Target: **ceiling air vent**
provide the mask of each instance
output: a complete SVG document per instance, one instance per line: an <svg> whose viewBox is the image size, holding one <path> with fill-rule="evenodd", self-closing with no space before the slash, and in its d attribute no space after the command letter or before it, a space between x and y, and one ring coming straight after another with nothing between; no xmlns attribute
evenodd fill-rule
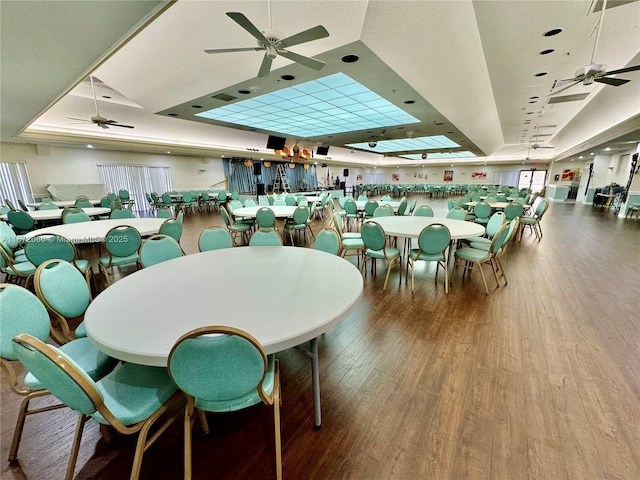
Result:
<svg viewBox="0 0 640 480"><path fill-rule="evenodd" d="M218 94L211 96L211 98L216 99L227 102L234 100L235 100L239 97L235 97L224 93L219 93L221 94Z"/></svg>
<svg viewBox="0 0 640 480"><path fill-rule="evenodd" d="M580 101L586 98L589 94L590 93L580 93L582 94L564 95L566 96L552 97L548 102L548 104L563 103L565 102Z"/></svg>

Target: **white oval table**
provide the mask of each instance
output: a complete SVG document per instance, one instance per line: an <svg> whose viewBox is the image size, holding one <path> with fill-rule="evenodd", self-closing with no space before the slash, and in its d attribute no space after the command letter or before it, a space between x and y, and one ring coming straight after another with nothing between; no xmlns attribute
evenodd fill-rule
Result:
<svg viewBox="0 0 640 480"><path fill-rule="evenodd" d="M368 220L377 222L385 231L386 234L392 236L399 236L407 238L417 238L422 230L427 226L436 223L440 223L444 225L449 229L452 239L458 239L478 236L482 236L485 232L484 226L473 222L445 218L416 216L388 216L386 217L379 217Z"/></svg>
<svg viewBox="0 0 640 480"><path fill-rule="evenodd" d="M256 217L257 211L261 208L268 208L272 210L277 218L292 217L295 210L298 206L275 206L265 206L243 207L237 208L233 210L234 217Z"/></svg>
<svg viewBox="0 0 640 480"><path fill-rule="evenodd" d="M76 200L68 200L64 201L60 200L49 202L39 202L41 203L35 202L27 203L27 206L37 208L44 203L52 203L61 208L67 207L71 207L75 206ZM88 201L95 205L100 205L102 199L91 199Z"/></svg>
<svg viewBox="0 0 640 480"><path fill-rule="evenodd" d="M89 337L100 350L123 361L152 366L166 366L169 353L176 340L187 331L209 325L227 325L247 331L259 341L268 355L309 342L313 381L315 424L319 429L321 419L317 337L339 323L351 313L361 298L363 290L362 276L354 265L340 257L312 249L292 247L239 247L192 254L158 264L136 272L116 282L95 298L85 313L84 322ZM225 279L213 288L211 282L212 276Z"/></svg>
<svg viewBox="0 0 640 480"><path fill-rule="evenodd" d="M64 237L74 244L93 243L102 243L110 229L117 226L124 225L131 226L137 229L142 236L148 236L158 233L161 224L168 219L162 218L129 218L127 219L113 219L57 225L49 227L37 229L25 234L26 240L38 234L47 233L57 234Z"/></svg>
<svg viewBox="0 0 640 480"><path fill-rule="evenodd" d="M64 209L60 209L42 210L38 210L26 212L32 217L34 221L53 220L61 220ZM90 208L86 207L81 209L90 216L95 216L109 214L112 210L110 208L98 207L94 207ZM6 215L2 215L0 218L6 219Z"/></svg>

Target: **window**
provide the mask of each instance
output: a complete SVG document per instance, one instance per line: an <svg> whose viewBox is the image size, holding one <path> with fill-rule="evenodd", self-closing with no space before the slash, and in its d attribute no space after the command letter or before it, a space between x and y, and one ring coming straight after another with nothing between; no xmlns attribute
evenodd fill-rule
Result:
<svg viewBox="0 0 640 480"><path fill-rule="evenodd" d="M172 189L170 171L170 167L143 166L111 164L109 165L98 165L98 170L101 181L105 184L108 192L118 194L120 190L129 190L130 198L135 201L133 210L140 211L149 210L150 206L144 194L154 192L160 195Z"/></svg>
<svg viewBox="0 0 640 480"><path fill-rule="evenodd" d="M33 201L32 190L25 163L16 163L0 162L0 203L5 203L6 199L10 200L18 209L18 199L28 203Z"/></svg>

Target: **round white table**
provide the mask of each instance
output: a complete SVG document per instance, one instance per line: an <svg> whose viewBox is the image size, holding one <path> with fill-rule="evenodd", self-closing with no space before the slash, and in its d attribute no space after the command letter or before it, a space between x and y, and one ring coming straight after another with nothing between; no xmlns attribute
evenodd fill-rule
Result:
<svg viewBox="0 0 640 480"><path fill-rule="evenodd" d="M40 210L26 212L33 218L34 221L53 220L61 220L64 209L52 209L50 210ZM111 208L96 207L91 208L82 208L82 210L90 216L95 216L108 214L111 212ZM6 219L6 215L2 215L0 218Z"/></svg>
<svg viewBox="0 0 640 480"><path fill-rule="evenodd" d="M268 355L309 342L313 376L315 426L321 425L317 337L342 321L353 311L362 296L363 282L361 274L353 264L340 257L312 249L289 247L246 247L217 250L188 255L146 268L119 280L94 299L85 313L84 322L89 337L101 351L124 361L151 366L166 366L169 353L176 340L187 331L207 325L227 325L247 331L259 341ZM212 288L211 276L225 279Z"/></svg>
<svg viewBox="0 0 640 480"><path fill-rule="evenodd" d="M504 210L511 202L488 202L488 203L492 209ZM475 202L471 201L472 202L467 202L463 204L466 206L473 207L479 202ZM523 203L523 207L525 211L531 206Z"/></svg>
<svg viewBox="0 0 640 480"><path fill-rule="evenodd" d="M75 206L76 200L68 200L66 201L60 201L44 202L45 203L52 203L61 208L67 207L71 207ZM28 207L38 208L43 202L38 203L39 202L26 203ZM94 205L100 205L101 201L100 199L93 199L88 201Z"/></svg>
<svg viewBox="0 0 640 480"><path fill-rule="evenodd" d="M142 236L148 236L158 233L161 224L168 219L162 218L129 218L127 219L113 219L74 223L58 225L34 230L24 235L27 240L36 235L44 233L51 233L61 235L67 239L72 243L78 244L89 243L102 243L110 229L117 226L124 225L131 226L137 229Z"/></svg>
<svg viewBox="0 0 640 480"><path fill-rule="evenodd" d="M376 200L380 206L384 205L388 205L392 207L394 211L397 211L399 206L401 202L399 201L384 201ZM358 210L362 211L365 207L366 201L355 201Z"/></svg>
<svg viewBox="0 0 640 480"><path fill-rule="evenodd" d="M261 208L268 208L272 210L277 218L292 217L294 212L297 207L295 206L270 206L265 206L243 207L237 208L233 210L233 217L256 217L257 211Z"/></svg>
<svg viewBox="0 0 640 480"><path fill-rule="evenodd" d="M484 235L485 230L483 225L472 222L445 218L433 217L411 216L388 216L386 217L379 217L368 220L377 222L385 231L386 235L413 238L417 238L422 230L428 225L436 223L440 223L444 225L449 229L452 239L457 239Z"/></svg>

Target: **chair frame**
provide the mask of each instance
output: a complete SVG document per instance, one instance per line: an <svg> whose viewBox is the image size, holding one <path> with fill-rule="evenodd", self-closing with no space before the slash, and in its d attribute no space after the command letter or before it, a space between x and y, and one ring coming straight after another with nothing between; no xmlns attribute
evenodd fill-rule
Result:
<svg viewBox="0 0 640 480"><path fill-rule="evenodd" d="M183 403L183 397L179 391L175 392L163 405L144 420L126 427L106 406L102 397L94 387L87 381L85 377L75 366L59 355L55 348L27 334L19 334L13 341L27 348L37 350L62 370L80 387L91 401L95 410L101 414L108 424L121 434L128 435L138 433L138 436L130 479L135 480L139 477L144 452L151 446L179 415L177 407ZM65 480L72 480L78 455L84 426L91 416L80 413L77 421L74 438L69 459ZM149 436L150 429L158 419L173 408L177 409L153 435Z"/></svg>
<svg viewBox="0 0 640 480"><path fill-rule="evenodd" d="M276 452L276 472L278 480L282 480L282 461L280 415L281 400L279 366L278 360L274 358L274 385L271 394L267 394L263 388L263 383L268 371L268 361L267 356L259 342L247 332L236 328L224 326L208 326L195 329L186 333L176 341L168 357L168 371L171 378L175 381L170 368L171 361L177 348L185 341L205 335L216 334L239 336L253 345L260 354L264 363L264 368L262 377L257 386L257 391L260 398L265 405L274 407L274 414L275 446ZM202 429L205 434L209 432L209 428L205 413L195 407L195 398L185 393L187 400L184 417L184 480L190 480L192 476L192 428L195 410L197 410Z"/></svg>
<svg viewBox="0 0 640 480"><path fill-rule="evenodd" d="M383 228L377 222L369 220L363 224L363 229L368 228L367 225L375 225L380 231L382 235L382 245L380 249L370 249L376 251L381 251L388 264L383 290L385 290L387 285L391 270L397 261L399 274L399 285L401 285L403 265L402 258L402 253L400 250L398 256L391 258L387 255L386 234ZM372 260L371 265L372 273L375 275L376 258L368 256L370 248L367 245L363 235L363 242L365 247L363 261L360 267L360 271L366 273L365 269L367 261Z"/></svg>

